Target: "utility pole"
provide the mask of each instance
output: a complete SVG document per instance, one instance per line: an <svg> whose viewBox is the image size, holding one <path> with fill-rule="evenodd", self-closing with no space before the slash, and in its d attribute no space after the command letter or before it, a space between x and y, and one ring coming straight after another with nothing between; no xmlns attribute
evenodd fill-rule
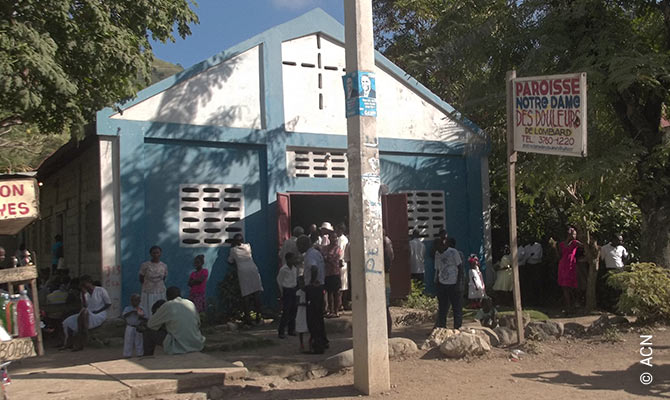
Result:
<svg viewBox="0 0 670 400"><path fill-rule="evenodd" d="M367 395L390 390L390 385L383 249L380 166L376 128L376 95L363 94L363 90L372 83L374 90L374 54L371 0L344 0L346 61L345 93L347 105L348 156L349 170L348 186L349 190L350 244L352 285L354 372L354 386ZM346 90L347 85L356 91Z"/></svg>
<svg viewBox="0 0 670 400"><path fill-rule="evenodd" d="M512 260L513 278L513 292L515 313L517 324L517 337L519 345L524 342L524 332L523 315L521 303L518 258L517 227L516 200L515 167L517 160L517 153L514 146L514 93L513 83L516 78L516 71L508 71L506 75L507 95L507 155L508 177L509 191L508 204L510 244L510 248Z"/></svg>

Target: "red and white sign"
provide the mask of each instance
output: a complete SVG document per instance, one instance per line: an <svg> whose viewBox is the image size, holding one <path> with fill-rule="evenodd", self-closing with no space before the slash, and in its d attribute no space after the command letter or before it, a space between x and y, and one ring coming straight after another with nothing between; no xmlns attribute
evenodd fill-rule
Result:
<svg viewBox="0 0 670 400"><path fill-rule="evenodd" d="M38 195L38 188L37 181L33 179L10 179L6 180L0 180L0 234L16 234L24 227L39 216Z"/></svg>
<svg viewBox="0 0 670 400"><path fill-rule="evenodd" d="M585 157L587 153L587 106L586 72L576 74L518 78L513 81L514 123L514 151L520 151L557 155L578 156Z"/></svg>

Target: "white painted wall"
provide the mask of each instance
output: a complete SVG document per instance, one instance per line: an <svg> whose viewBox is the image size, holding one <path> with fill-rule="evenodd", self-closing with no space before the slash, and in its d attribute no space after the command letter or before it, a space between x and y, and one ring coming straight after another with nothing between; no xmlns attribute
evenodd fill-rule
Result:
<svg viewBox="0 0 670 400"><path fill-rule="evenodd" d="M102 284L109 294L112 305L108 314L108 318L114 318L121 315L122 293L122 270L120 260L120 191L118 138L107 137L101 136L99 140L100 184L100 207L101 213L100 217L101 229L101 268Z"/></svg>
<svg viewBox="0 0 670 400"><path fill-rule="evenodd" d="M307 132L346 135L345 101L342 80L344 74L345 58L344 47L339 43L321 35L319 40L315 34L282 43L282 62L295 62L296 66L283 64L284 110L287 130L294 132ZM443 112L402 81L376 66L376 86L378 111L377 132L379 137L403 139L454 141L465 141L466 131ZM317 59L316 68L301 67L301 63L314 63ZM319 93L323 99L323 107L319 108ZM330 70L325 67L336 67L337 70ZM319 73L321 77L321 85L319 88ZM321 61L319 66L319 53Z"/></svg>
<svg viewBox="0 0 670 400"><path fill-rule="evenodd" d="M129 120L166 122L197 125L207 125L257 129L261 129L260 56L260 47L256 46L197 75L124 110L122 114L114 114L112 118Z"/></svg>

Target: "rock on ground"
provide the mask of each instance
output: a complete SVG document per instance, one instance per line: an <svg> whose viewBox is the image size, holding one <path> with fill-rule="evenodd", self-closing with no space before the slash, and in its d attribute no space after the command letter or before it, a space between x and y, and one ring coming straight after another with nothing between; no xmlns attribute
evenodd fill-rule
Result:
<svg viewBox="0 0 670 400"><path fill-rule="evenodd" d="M497 335L499 339L499 346L506 347L517 343L517 336L516 331L510 329L506 327L499 326L493 330Z"/></svg>
<svg viewBox="0 0 670 400"><path fill-rule="evenodd" d="M513 314L507 314L503 315L498 315L498 322L500 326L508 328L512 330L516 330L516 316ZM525 327L531 322L531 318L529 313L525 312L522 315L522 321Z"/></svg>
<svg viewBox="0 0 670 400"><path fill-rule="evenodd" d="M526 327L524 332L527 337L542 341L547 340L551 338L557 338L563 335L564 329L563 324L553 321L550 320L546 321L538 321L530 322Z"/></svg>
<svg viewBox="0 0 670 400"><path fill-rule="evenodd" d="M500 339L494 330L490 329L491 328L480 326L482 327L473 327L469 328L476 334L480 336L486 340L490 345L496 347L500 346Z"/></svg>
<svg viewBox="0 0 670 400"><path fill-rule="evenodd" d="M340 370L346 368L353 367L354 363L353 353L353 349L349 349L329 357L322 362L322 364L328 371L332 372Z"/></svg>
<svg viewBox="0 0 670 400"><path fill-rule="evenodd" d="M578 337L582 336L586 333L587 329L588 328L579 323L575 322L566 322L564 325L564 334Z"/></svg>
<svg viewBox="0 0 670 400"><path fill-rule="evenodd" d="M429 337L424 342L421 346L421 350L425 350L440 346L444 341L446 339L458 333L458 330L451 329L445 328L434 328Z"/></svg>
<svg viewBox="0 0 670 400"><path fill-rule="evenodd" d="M389 358L400 358L408 356L417 352L418 348L414 341L410 339L399 337L389 338L388 345ZM329 372L333 372L341 370L341 369L353 367L354 363L353 349L349 349L327 358L320 364ZM315 376L323 372L321 371L313 371Z"/></svg>
<svg viewBox="0 0 670 400"><path fill-rule="evenodd" d="M446 339L440 346L440 350L447 358L461 358L481 355L491 350L491 348L487 342L479 335L466 332L462 332Z"/></svg>
<svg viewBox="0 0 670 400"><path fill-rule="evenodd" d="M388 350L390 359L405 357L415 353L419 350L415 342L410 339L406 338L398 337L393 338L389 338L388 343Z"/></svg>

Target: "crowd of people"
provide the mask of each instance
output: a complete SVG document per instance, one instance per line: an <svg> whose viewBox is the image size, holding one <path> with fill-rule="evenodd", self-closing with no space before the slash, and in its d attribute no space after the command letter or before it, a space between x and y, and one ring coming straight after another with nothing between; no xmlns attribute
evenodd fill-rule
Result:
<svg viewBox="0 0 670 400"><path fill-rule="evenodd" d="M343 222L334 227L327 221L319 226L312 224L307 232L300 226L293 228L291 237L284 241L278 254L282 264L276 277L281 303L281 316L278 327L278 337L299 336L301 352L322 353L329 346L323 318L338 318L341 311L351 306L349 241ZM129 297L130 304L121 312L126 324L123 355L127 357L153 354L156 345L162 345L166 353L174 354L202 350L205 340L200 331L200 313L206 310L205 292L208 276L204 255L195 255L188 281L189 297L183 299L178 287L165 288L168 266L161 261L162 249L153 245L149 251L150 259L140 265L138 277L142 291ZM464 304L479 310L476 317L488 325L495 325L496 304L512 304L513 276L510 246L505 246L501 257L488 272L476 255L465 256L456 246L456 240L442 229L435 239L429 257L433 257L435 270L433 281L438 301L437 327L446 327L448 310L453 310L455 330L461 326ZM46 307L76 303L76 310L71 310L62 321L63 348L82 349L86 341L88 331L99 326L106 320L111 301L106 290L88 275L72 279L64 267L62 238L56 235L49 279L40 279L40 300ZM566 313L573 313L585 280L580 265L584 246L577 238L577 230L570 226L565 240L557 244L558 265L545 262L542 245L535 240L518 248L520 286L525 304L538 305L547 295L547 278L554 269L555 283L559 288ZM236 271L244 308L244 322L250 325L261 320L263 284L249 244L240 233L232 238L228 262ZM619 294L605 283L608 275L621 271L629 255L623 244L623 238L617 233L610 242L600 248L599 256L603 261L598 271L598 300L601 308L612 309ZM417 230L411 233L409 244L410 278L418 283L425 283L426 246ZM384 262L387 276L394 258L392 243L384 231ZM12 259L31 263L30 254L23 246ZM4 266L8 258L4 249L0 247L0 264ZM47 318L47 329L53 326ZM309 337L305 345L304 337L307 333Z"/></svg>
<svg viewBox="0 0 670 400"><path fill-rule="evenodd" d="M300 349L312 353L322 353L329 346L323 318L338 318L350 299L349 292L350 272L348 268L349 260L349 241L345 233L346 227L342 222L334 228L330 222L323 222L319 228L314 224L310 225L308 235L301 226L294 227L291 237L284 241L279 252L280 261L284 262L277 276L277 282L281 299L282 311L277 337L284 339L286 335L293 336L300 335ZM303 337L306 333L310 333L307 348L305 348Z"/></svg>

